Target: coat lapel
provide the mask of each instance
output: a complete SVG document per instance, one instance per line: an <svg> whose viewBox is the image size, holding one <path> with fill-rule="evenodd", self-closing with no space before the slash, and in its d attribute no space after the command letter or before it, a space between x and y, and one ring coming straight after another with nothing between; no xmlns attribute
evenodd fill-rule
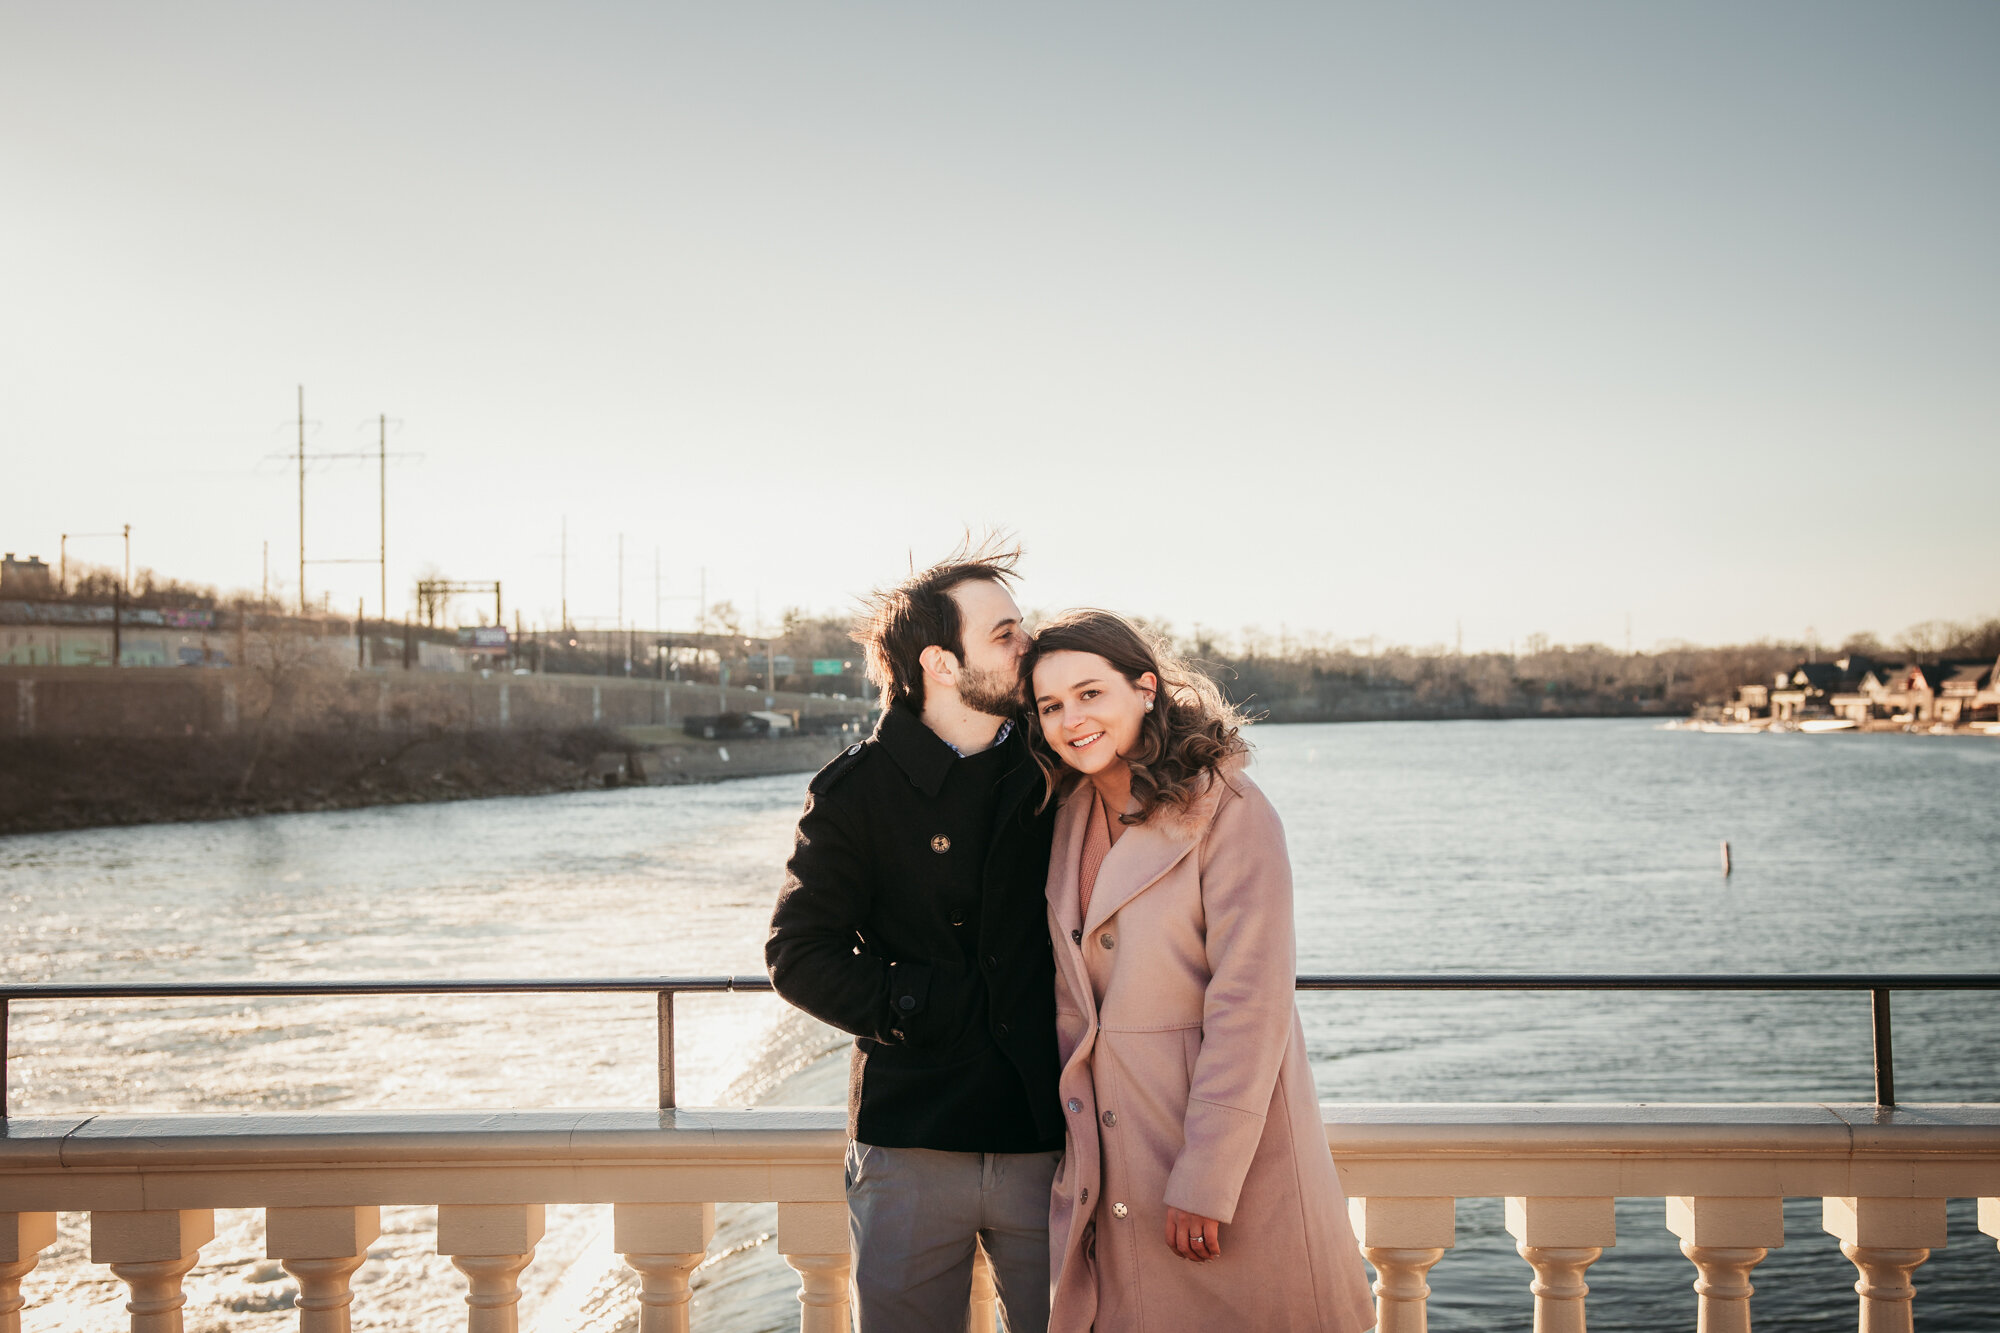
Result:
<svg viewBox="0 0 2000 1333"><path fill-rule="evenodd" d="M1088 915L1081 927L1088 933L1165 875L1196 846L1197 833L1180 822L1155 818L1142 825L1128 828L1110 850L1101 867L1091 897ZM1075 912L1075 890L1071 890L1071 912ZM1082 823L1080 819L1077 837L1081 839Z"/></svg>

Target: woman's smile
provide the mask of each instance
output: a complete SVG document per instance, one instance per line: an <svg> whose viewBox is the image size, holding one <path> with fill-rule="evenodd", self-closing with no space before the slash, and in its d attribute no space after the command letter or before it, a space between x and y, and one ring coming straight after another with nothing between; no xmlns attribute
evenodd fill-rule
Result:
<svg viewBox="0 0 2000 1333"><path fill-rule="evenodd" d="M1098 730L1080 738L1072 740L1068 744L1074 749L1083 749L1093 744L1105 735L1104 730Z"/></svg>

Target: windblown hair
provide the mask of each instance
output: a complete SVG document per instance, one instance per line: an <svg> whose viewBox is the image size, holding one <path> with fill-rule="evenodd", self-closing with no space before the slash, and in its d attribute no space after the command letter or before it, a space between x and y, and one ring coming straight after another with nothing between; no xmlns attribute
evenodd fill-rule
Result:
<svg viewBox="0 0 2000 1333"><path fill-rule="evenodd" d="M921 714L926 699L921 655L927 647L940 646L964 661L963 628L959 605L950 592L962 583L983 580L1006 586L1012 582L1021 552L1018 546L992 535L975 544L970 535L952 555L900 583L870 593L850 637L864 649L867 676L880 693L885 705L899 703Z"/></svg>
<svg viewBox="0 0 2000 1333"><path fill-rule="evenodd" d="M1158 679L1154 711L1143 715L1138 740L1123 757L1131 768L1131 789L1139 810L1119 816L1126 825L1142 824L1163 805L1185 810L1201 790L1204 773L1223 781L1222 767L1230 758L1247 753L1249 746L1240 734L1248 719L1225 698L1212 679L1171 654L1162 642L1114 612L1087 608L1068 611L1039 628L1024 667L1030 674L1042 658L1063 650L1099 655L1134 685L1149 671ZM1050 748L1038 725L1031 730L1032 750L1046 783L1043 808L1082 777Z"/></svg>

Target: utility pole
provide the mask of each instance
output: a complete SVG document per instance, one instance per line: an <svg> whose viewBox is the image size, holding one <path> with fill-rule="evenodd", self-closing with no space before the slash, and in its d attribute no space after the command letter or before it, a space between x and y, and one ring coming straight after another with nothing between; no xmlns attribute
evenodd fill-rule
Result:
<svg viewBox="0 0 2000 1333"><path fill-rule="evenodd" d="M124 582L128 591L128 596L131 582L131 560L130 537L131 524L123 524L124 554Z"/></svg>
<svg viewBox="0 0 2000 1333"><path fill-rule="evenodd" d="M560 628L563 633L567 634L570 624L567 609L567 559L566 514L561 520L560 569L561 624Z"/></svg>
<svg viewBox="0 0 2000 1333"><path fill-rule="evenodd" d="M380 600L378 610L381 615L387 616L386 577L386 413L378 416L378 477Z"/></svg>
<svg viewBox="0 0 2000 1333"><path fill-rule="evenodd" d="M298 449L297 456L298 502L299 603L301 616L308 615L306 578L305 475L305 420L303 414L303 385L298 387Z"/></svg>

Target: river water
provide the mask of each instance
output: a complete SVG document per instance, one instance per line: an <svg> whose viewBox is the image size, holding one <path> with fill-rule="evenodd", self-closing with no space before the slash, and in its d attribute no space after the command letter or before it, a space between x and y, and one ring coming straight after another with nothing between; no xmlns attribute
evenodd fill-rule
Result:
<svg viewBox="0 0 2000 1333"><path fill-rule="evenodd" d="M1257 729L1256 774L1286 820L1296 874L1301 971L1767 971L2000 970L2000 740L1911 736L1708 736L1622 720L1302 726ZM768 911L806 780L796 775L698 787L638 789L0 839L5 972L13 980L559 976L758 972ZM651 1105L653 1038L649 997L500 997L16 1006L13 1073L16 1114L80 1110ZM1322 1098L1334 1101L1866 1101L1871 1095L1866 995L1449 994L1310 994L1300 999ZM763 996L682 1001L682 1102L834 1102L842 1093L836 1037ZM2000 1100L2000 996L1911 993L1896 998L1898 1083L1903 1101ZM629 1328L630 1280L609 1248L607 1208L551 1208L550 1234L525 1278L524 1329L593 1333ZM1619 1245L1590 1271L1592 1324L1598 1331L1692 1326L1692 1271L1664 1229L1659 1200L1626 1200L1619 1205ZM356 1329L463 1328L462 1279L431 1251L431 1209L385 1209L385 1235L357 1281ZM1501 1228L1498 1200L1460 1201L1458 1247L1431 1273L1435 1329L1527 1329L1529 1273ZM696 1327L719 1332L796 1327L795 1279L771 1251L769 1208L724 1209L713 1261L697 1277ZM1854 1272L1819 1228L1817 1199L1788 1205L1788 1243L1756 1271L1760 1329L1851 1329ZM230 1211L189 1282L188 1329L288 1329L290 1282L262 1257L256 1213ZM1919 1326L2000 1330L2000 1257L1957 1201L1948 1246L1917 1272ZM65 1215L60 1244L25 1285L28 1330L122 1329L119 1284L84 1260L84 1218ZM1720 875L1721 840L1732 841L1736 873Z"/></svg>

